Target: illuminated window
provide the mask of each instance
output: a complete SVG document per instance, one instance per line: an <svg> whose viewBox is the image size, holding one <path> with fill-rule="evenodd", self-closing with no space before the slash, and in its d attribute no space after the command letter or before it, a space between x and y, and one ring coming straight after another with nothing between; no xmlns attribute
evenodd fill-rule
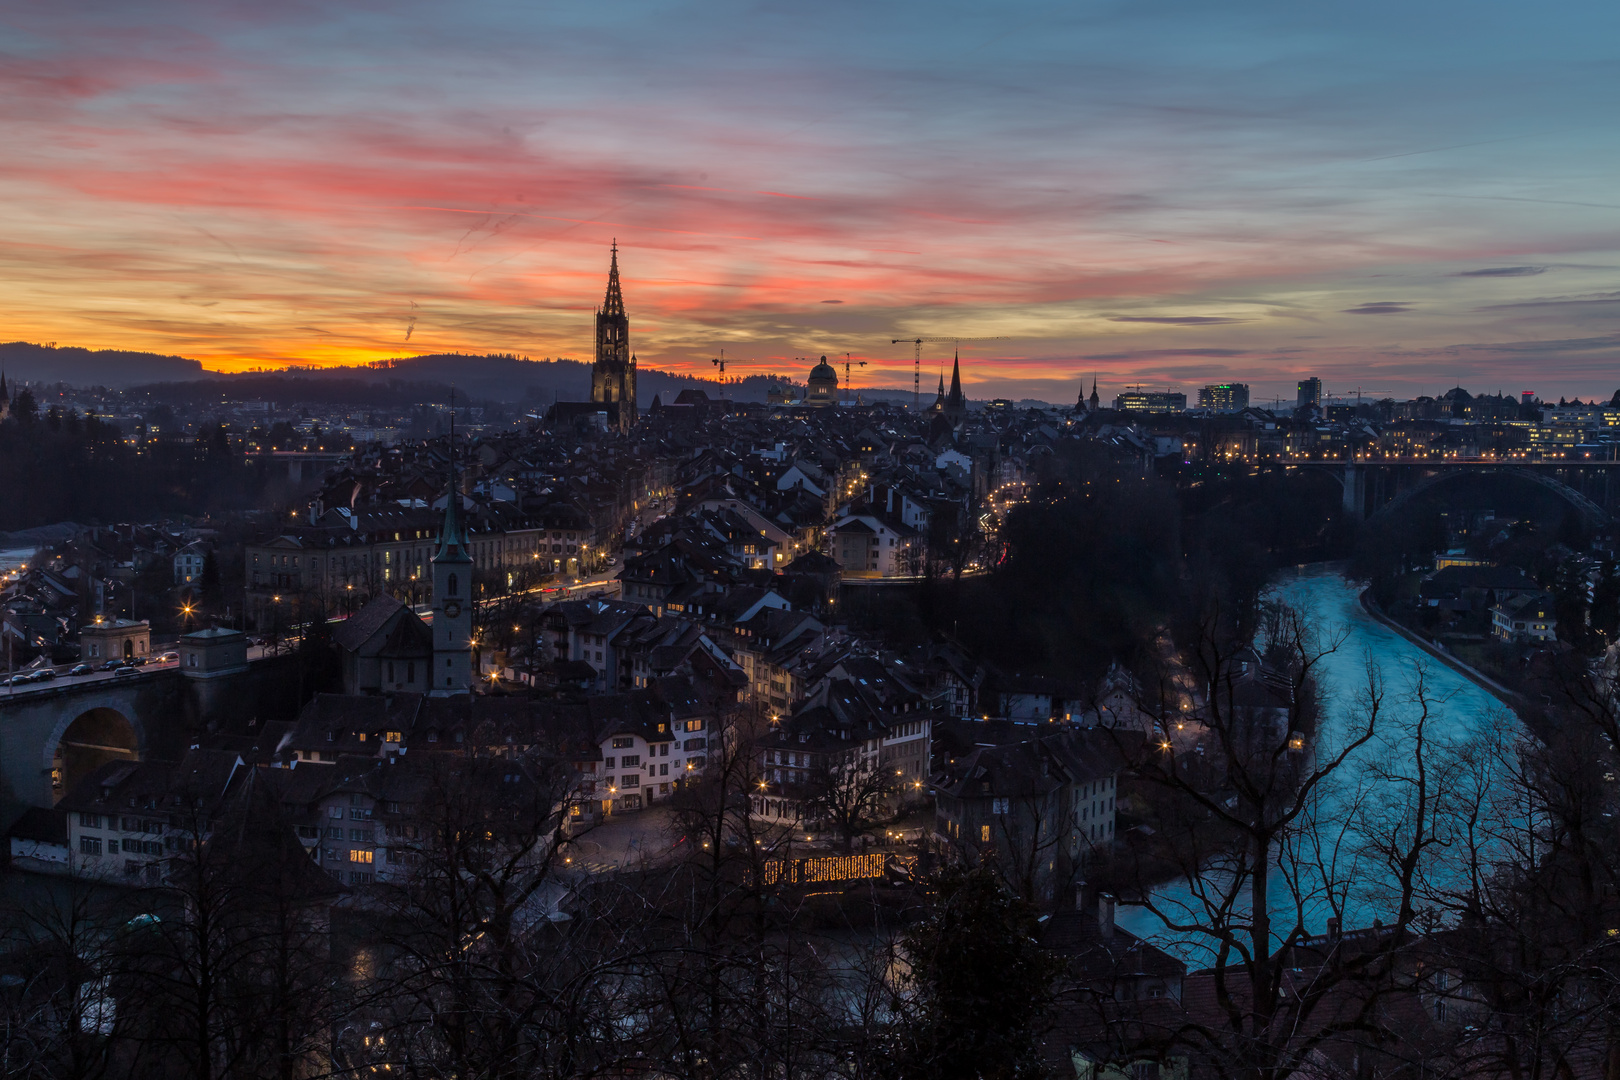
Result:
<svg viewBox="0 0 1620 1080"><path fill-rule="evenodd" d="M349 853L349 859L352 863L373 864L373 852L369 850L352 849Z"/></svg>
<svg viewBox="0 0 1620 1080"><path fill-rule="evenodd" d="M980 830L981 836L981 842L990 842L990 825L983 825Z"/></svg>

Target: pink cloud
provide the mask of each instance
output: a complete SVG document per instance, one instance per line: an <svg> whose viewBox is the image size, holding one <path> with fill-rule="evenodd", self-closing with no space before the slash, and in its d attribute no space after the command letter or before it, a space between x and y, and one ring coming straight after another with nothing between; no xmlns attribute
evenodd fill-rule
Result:
<svg viewBox="0 0 1620 1080"><path fill-rule="evenodd" d="M1384 200L1373 183L1345 181L1332 190L1292 171L1310 152L1273 134L1240 131L1244 110L1211 108L1168 122L1147 109L1085 141L1035 97L1018 98L1020 128L975 113L948 80L851 59L833 82L808 56L731 74L682 49L680 25L634 33L586 17L548 37L514 24L509 38L422 6L381 20L368 7L159 5L144 13L109 7L75 25L44 12L27 13L28 51L0 62L0 229L0 316L45 338L202 352L214 361L372 358L405 345L398 311L416 301L423 309L409 346L580 354L600 288L606 242L620 240L638 350L656 364L702 371L719 341L777 358L853 350L871 361L863 378L909 380L909 352L887 338L973 330L1012 337L1003 348L964 347L975 386L1089 374L1087 355L1121 355L1109 377L1216 378L1249 368L1286 377L1308 363L1404 365L1454 345L1483 366L1540 318L1570 339L1573 314L1479 313L1458 289L1515 289L1512 277L1454 277L1459 266L1557 262L1557 255L1614 245L1598 226L1514 218L1485 229L1433 202ZM1413 305L1398 319L1337 318L1369 298Z"/></svg>

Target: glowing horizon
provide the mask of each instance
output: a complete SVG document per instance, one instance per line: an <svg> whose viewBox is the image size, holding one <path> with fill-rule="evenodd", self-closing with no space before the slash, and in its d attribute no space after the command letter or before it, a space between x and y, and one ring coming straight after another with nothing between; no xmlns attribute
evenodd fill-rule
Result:
<svg viewBox="0 0 1620 1080"><path fill-rule="evenodd" d="M160 1L92 11L9 11L0 64L0 338L178 354L215 369L345 364L452 351L587 359L611 239L618 238L633 345L643 366L705 376L723 347L731 374L803 374L792 358L852 354L867 361L854 386L910 387L912 348L889 339L925 337L925 393L960 336L966 382L976 395L1072 400L1095 372L1106 396L1131 383L1180 388L1242 380L1264 401L1317 374L1332 393L1429 394L1459 382L1478 393L1530 386L1547 398L1609 396L1620 383L1620 204L1608 194L1616 141L1602 104L1612 83L1607 47L1620 12L1593 4L1548 11L1506 4L1360 5L1351 12L1240 4L926 6L826 4L812 12L723 2L527 8L494 4L259 8Z"/></svg>

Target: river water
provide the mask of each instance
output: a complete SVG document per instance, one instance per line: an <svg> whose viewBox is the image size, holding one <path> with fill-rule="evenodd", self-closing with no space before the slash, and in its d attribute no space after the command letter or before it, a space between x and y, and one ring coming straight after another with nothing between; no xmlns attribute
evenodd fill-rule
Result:
<svg viewBox="0 0 1620 1080"><path fill-rule="evenodd" d="M1345 635L1339 647L1318 669L1325 707L1317 749L1319 760L1344 738L1362 714L1369 660L1377 666L1386 687L1379 739L1358 750L1348 762L1347 779L1378 758L1400 763L1406 731L1419 711L1411 693L1415 673L1421 671L1430 708L1424 732L1434 742L1459 744L1490 728L1518 727L1518 721L1503 702L1367 614L1359 602L1360 584L1349 582L1327 565L1311 565L1278 576L1268 596L1312 617L1321 633ZM1118 924L1195 964L1209 961L1210 940L1196 932L1170 932L1161 917L1142 906L1121 906ZM1362 889L1353 887L1343 901L1346 929L1371 924L1375 918L1391 918L1379 896L1382 881L1361 881ZM1153 890L1152 902L1181 923L1199 922L1203 910L1188 882L1180 881ZM1318 820L1331 832L1354 814L1347 784L1336 790L1325 790L1318 806ZM1296 910L1282 873L1272 873L1273 912L1283 920L1279 933L1291 930ZM1331 911L1324 896L1307 902L1306 932L1321 934Z"/></svg>

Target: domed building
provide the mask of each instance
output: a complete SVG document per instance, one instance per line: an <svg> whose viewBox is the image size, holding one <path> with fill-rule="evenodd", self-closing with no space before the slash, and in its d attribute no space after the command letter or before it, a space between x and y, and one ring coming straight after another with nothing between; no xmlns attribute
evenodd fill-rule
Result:
<svg viewBox="0 0 1620 1080"><path fill-rule="evenodd" d="M808 379L808 391L805 404L812 407L828 407L837 405L838 379L836 371L827 361L826 356L822 356L819 363L812 369Z"/></svg>

